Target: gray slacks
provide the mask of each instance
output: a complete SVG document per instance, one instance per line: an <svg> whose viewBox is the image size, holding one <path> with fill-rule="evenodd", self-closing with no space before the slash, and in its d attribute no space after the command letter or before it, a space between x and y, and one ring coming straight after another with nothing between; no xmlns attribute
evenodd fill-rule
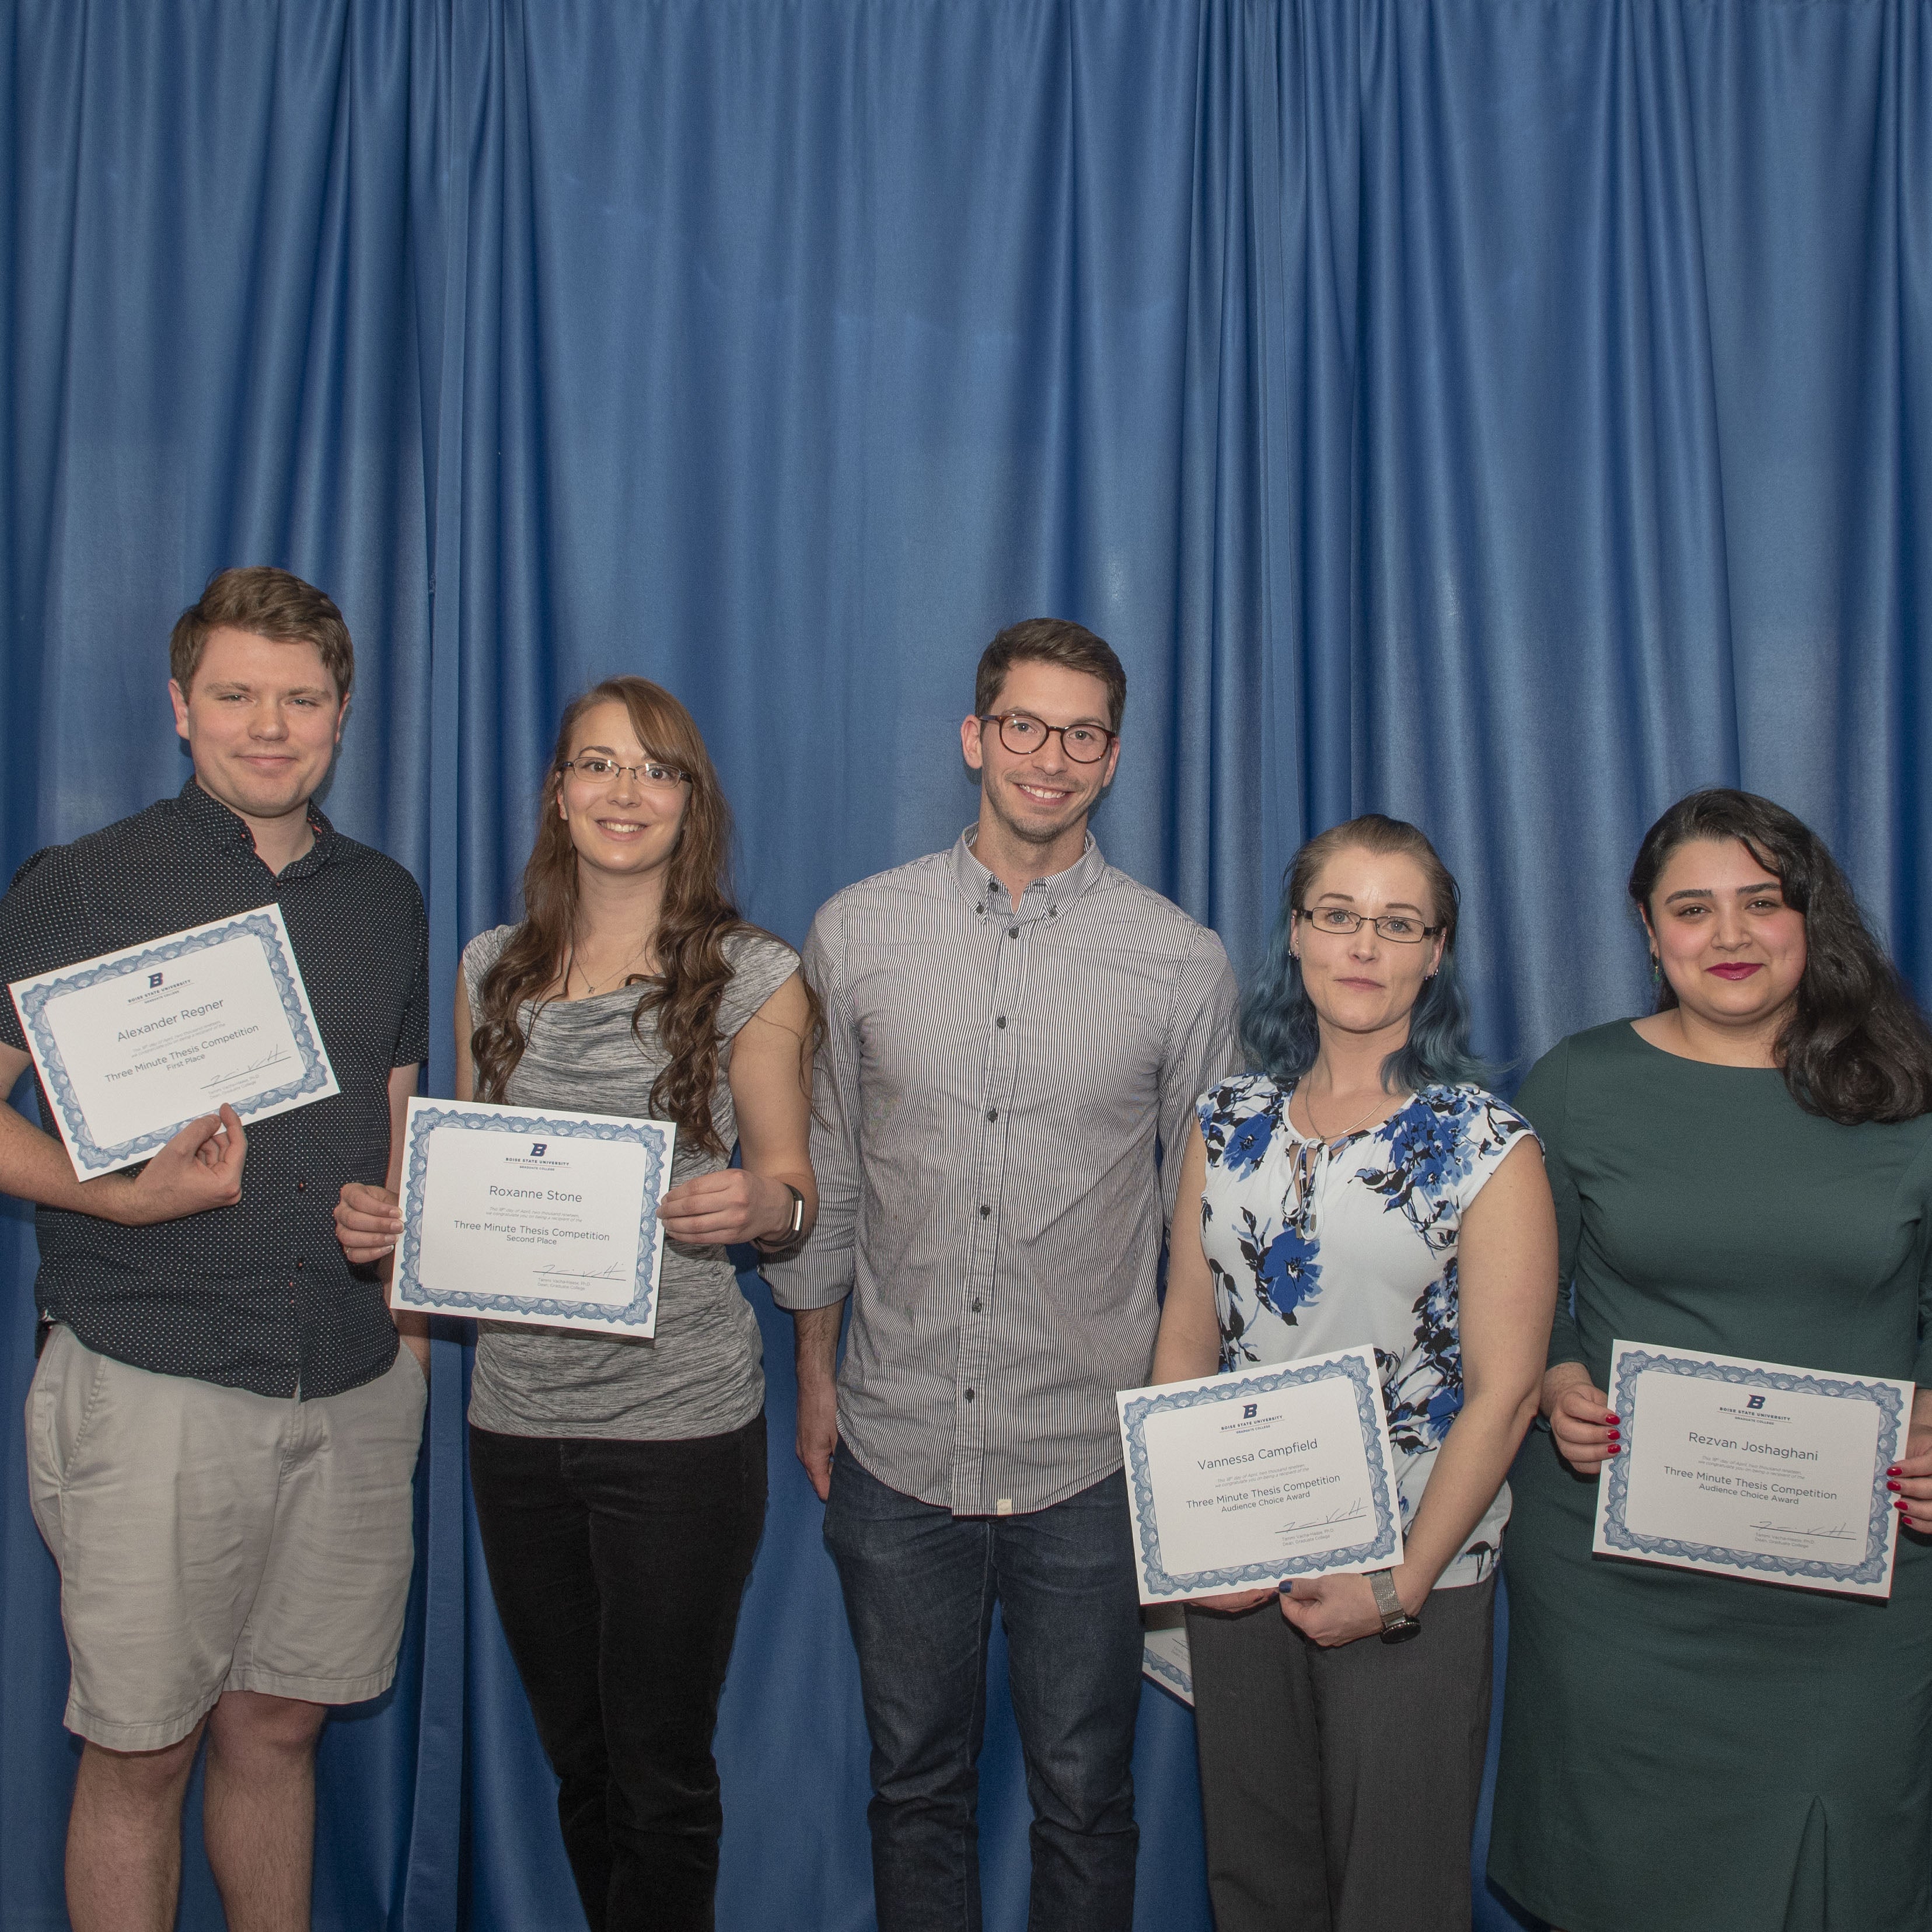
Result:
<svg viewBox="0 0 1932 1932"><path fill-rule="evenodd" d="M1471 1924L1471 1844L1490 1724L1494 1576L1479 1585L1433 1592L1423 1610L1421 1635L1394 1646L1372 1637L1324 1651L1296 1632L1272 1601L1233 1617L1190 1610L1188 1618L1210 1891L1218 1932L1461 1932Z"/></svg>

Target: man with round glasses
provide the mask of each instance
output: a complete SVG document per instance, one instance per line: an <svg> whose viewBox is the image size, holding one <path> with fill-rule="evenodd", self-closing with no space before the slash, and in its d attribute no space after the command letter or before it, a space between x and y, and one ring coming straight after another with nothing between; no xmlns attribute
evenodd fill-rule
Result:
<svg viewBox="0 0 1932 1932"><path fill-rule="evenodd" d="M826 1012L812 1145L820 1217L801 1252L766 1270L797 1326L800 1456L827 1505L826 1528L860 1658L876 1792L869 1813L880 1932L978 1925L975 1803L988 1638L995 1601L1009 1640L1010 1689L1034 1802L1030 1922L1066 1932L1126 1932L1132 1921L1136 1833L1130 1763L1143 1651L1114 1392L1145 1381L1157 1319L1156 1270L1194 1096L1237 1067L1234 982L1216 936L1102 860L1087 824L1118 766L1126 676L1109 646L1076 623L1036 619L1003 630L982 654L962 749L981 781L979 816L952 848L848 887L819 911L803 958ZM850 1295L851 1334L834 1382L842 1304Z"/></svg>

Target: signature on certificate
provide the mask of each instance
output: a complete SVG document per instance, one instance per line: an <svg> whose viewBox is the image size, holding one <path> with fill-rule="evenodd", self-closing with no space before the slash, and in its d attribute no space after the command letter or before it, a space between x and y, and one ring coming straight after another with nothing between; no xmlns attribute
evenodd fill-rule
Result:
<svg viewBox="0 0 1932 1932"><path fill-rule="evenodd" d="M563 1268L553 1264L547 1264L533 1271L538 1277L554 1282L605 1283L624 1278L628 1271L622 1262L614 1261L602 1270Z"/></svg>
<svg viewBox="0 0 1932 1932"><path fill-rule="evenodd" d="M223 1073L203 1083L203 1090L208 1093L219 1088L232 1093L238 1083L246 1082L250 1076L276 1066L292 1058L286 1048L275 1048L257 1060L239 1067L225 1070Z"/></svg>
<svg viewBox="0 0 1932 1932"><path fill-rule="evenodd" d="M1322 1528L1350 1522L1362 1516L1366 1512L1366 1504L1359 1501L1348 1508L1336 1508L1322 1516L1303 1519L1300 1525L1300 1528Z"/></svg>
<svg viewBox="0 0 1932 1932"><path fill-rule="evenodd" d="M1862 1539L1862 1532L1841 1522L1834 1525L1811 1527L1757 1521L1750 1526L1755 1531L1799 1536L1810 1540L1850 1542Z"/></svg>

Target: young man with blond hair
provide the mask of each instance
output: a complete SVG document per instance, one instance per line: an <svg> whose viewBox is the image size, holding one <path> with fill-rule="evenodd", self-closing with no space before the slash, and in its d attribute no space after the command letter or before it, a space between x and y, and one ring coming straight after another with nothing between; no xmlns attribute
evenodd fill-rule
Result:
<svg viewBox="0 0 1932 1932"><path fill-rule="evenodd" d="M28 1466L34 1516L56 1560L73 1675L64 1721L83 1741L65 1855L68 1909L76 1932L167 1932L176 1921L182 1796L204 1737L206 1843L231 1932L296 1932L309 1923L315 1744L328 1706L376 1696L393 1676L412 1559L412 1484L427 1388L417 1358L399 1344L380 1281L346 1264L331 1219L344 1184L393 1179L401 1114L427 1048L426 927L419 892L400 865L337 832L313 802L338 748L354 674L352 641L334 602L287 572L260 567L219 573L174 628L169 694L194 770L178 795L81 839L34 854L0 902L0 982L47 972L272 903L279 904L340 1092L246 1129L230 1108L191 1122L140 1168L79 1180L40 1093L44 1130L0 1106L0 1190L36 1203L42 1350L27 1402ZM0 1000L0 1091L9 1090L32 1064L14 1003Z"/></svg>

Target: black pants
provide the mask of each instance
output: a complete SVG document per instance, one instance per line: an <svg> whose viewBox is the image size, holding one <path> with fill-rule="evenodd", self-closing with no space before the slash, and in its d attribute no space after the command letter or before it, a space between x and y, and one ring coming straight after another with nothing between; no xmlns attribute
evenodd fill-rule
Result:
<svg viewBox="0 0 1932 1932"><path fill-rule="evenodd" d="M1190 1610L1188 1621L1210 1888L1217 1932L1455 1932L1471 1924L1471 1844L1489 1727L1494 1576L1478 1584L1432 1592L1421 1610L1422 1634L1401 1646L1384 1646L1374 1636L1325 1651L1300 1635L1271 1601L1237 1616Z"/></svg>
<svg viewBox="0 0 1932 1932"><path fill-rule="evenodd" d="M469 1456L476 1506L494 1598L548 1759L562 1782L558 1799L562 1838L591 1932L709 1932L712 1925L722 1810L711 1740L743 1591L761 1532L766 1501L766 1429L763 1416L732 1434L682 1441L648 1442L520 1437L472 1429Z"/></svg>

